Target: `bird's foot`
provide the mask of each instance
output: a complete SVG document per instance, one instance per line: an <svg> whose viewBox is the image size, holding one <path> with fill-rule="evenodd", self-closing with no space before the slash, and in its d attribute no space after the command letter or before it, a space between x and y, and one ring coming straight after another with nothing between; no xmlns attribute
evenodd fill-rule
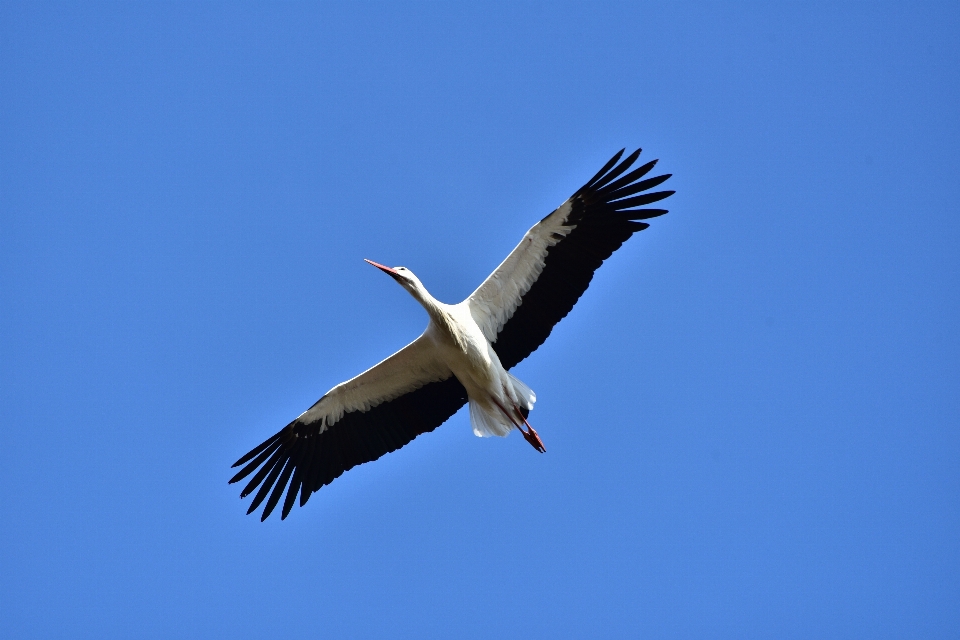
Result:
<svg viewBox="0 0 960 640"><path fill-rule="evenodd" d="M546 451L544 444L537 433L526 419L519 407L515 403L513 406L516 415L512 417L494 397L493 402L498 406L503 413L514 425L521 433L526 441L538 451L542 453ZM519 425L521 421L527 427L528 431L524 431L522 426Z"/></svg>
<svg viewBox="0 0 960 640"><path fill-rule="evenodd" d="M524 431L521 427L519 429L525 440L538 451L545 454L546 449L541 439L535 429L527 423L528 431Z"/></svg>

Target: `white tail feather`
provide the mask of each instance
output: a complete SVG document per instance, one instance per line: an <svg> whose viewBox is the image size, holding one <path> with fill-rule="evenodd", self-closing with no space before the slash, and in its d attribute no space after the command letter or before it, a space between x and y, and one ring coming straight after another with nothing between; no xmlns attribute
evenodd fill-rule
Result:
<svg viewBox="0 0 960 640"><path fill-rule="evenodd" d="M494 404L489 410L479 403L470 399L470 416L474 434L480 437L496 436L501 437L507 436L515 426L499 407ZM536 394L521 381L508 373L507 374L513 387L513 396L517 398L518 404L528 411L532 410L536 401ZM512 412L512 407L506 409Z"/></svg>
<svg viewBox="0 0 960 640"><path fill-rule="evenodd" d="M479 437L487 437L494 436L505 437L515 426L500 412L498 408L494 407L494 411L490 411L481 406L478 402L471 400L469 404L470 408L470 416L474 434Z"/></svg>
<svg viewBox="0 0 960 640"><path fill-rule="evenodd" d="M528 386L508 372L507 373L511 382L512 382L515 394L518 399L522 408L526 408L528 411L533 410L536 399L536 394Z"/></svg>

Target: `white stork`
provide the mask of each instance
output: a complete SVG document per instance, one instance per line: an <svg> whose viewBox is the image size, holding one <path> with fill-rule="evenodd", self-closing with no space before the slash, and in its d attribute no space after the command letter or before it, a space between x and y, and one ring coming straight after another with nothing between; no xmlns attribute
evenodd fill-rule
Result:
<svg viewBox="0 0 960 640"><path fill-rule="evenodd" d="M624 175L641 154L639 149L618 164L625 150L621 150L588 182L558 208L532 227L497 269L464 301L451 306L435 299L409 269L368 262L390 275L426 309L430 320L423 334L404 348L363 373L334 387L286 427L239 459L232 467L245 465L229 482L234 483L257 471L241 493L241 499L258 489L247 513L253 512L269 495L260 520L268 518L286 490L281 519L286 518L299 494L302 507L313 493L356 465L377 459L439 426L469 401L473 432L478 436L505 436L516 427L533 447L543 453L546 447L527 420L536 398L532 390L508 372L543 343L556 323L565 317L588 286L596 269L634 233L650 226L640 221L662 215L667 210L639 208L671 196L674 191L645 192L668 180L669 174L641 180L656 164L656 159Z"/></svg>

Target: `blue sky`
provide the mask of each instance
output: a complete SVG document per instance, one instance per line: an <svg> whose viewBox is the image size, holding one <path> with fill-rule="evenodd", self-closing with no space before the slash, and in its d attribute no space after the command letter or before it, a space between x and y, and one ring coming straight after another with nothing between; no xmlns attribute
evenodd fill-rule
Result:
<svg viewBox="0 0 960 640"><path fill-rule="evenodd" d="M7 3L0 9L0 636L24 638L396 637L955 638L960 631L960 210L960 8L955 4L426 3L412 4ZM466 410L405 448L344 475L284 521L246 516L228 465L338 384L419 335L426 314L406 293L361 258L412 268L439 300L460 301L493 269L532 224L559 204L620 148L637 146L672 174L669 212L617 252L545 345L514 371L539 394L532 420L549 448L541 457L519 437L482 441L471 434Z"/></svg>

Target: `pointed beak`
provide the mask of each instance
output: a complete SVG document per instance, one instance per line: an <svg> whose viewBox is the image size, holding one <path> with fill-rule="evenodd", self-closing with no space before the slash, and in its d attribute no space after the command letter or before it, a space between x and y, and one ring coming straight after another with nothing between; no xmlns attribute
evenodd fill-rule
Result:
<svg viewBox="0 0 960 640"><path fill-rule="evenodd" d="M395 270L391 268L368 259L364 259L364 261L374 266L395 278L395 279L400 277L400 274Z"/></svg>

